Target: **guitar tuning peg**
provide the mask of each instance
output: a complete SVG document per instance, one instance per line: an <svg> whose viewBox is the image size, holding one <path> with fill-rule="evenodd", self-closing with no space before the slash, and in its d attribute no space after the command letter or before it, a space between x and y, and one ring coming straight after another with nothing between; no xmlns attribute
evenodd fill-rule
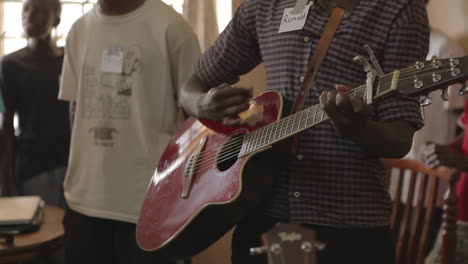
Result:
<svg viewBox="0 0 468 264"><path fill-rule="evenodd" d="M323 251L326 247L326 244L322 242L318 242L318 240L315 244L315 248L319 251Z"/></svg>
<svg viewBox="0 0 468 264"><path fill-rule="evenodd" d="M468 93L468 84L466 84L462 86L459 91L459 94L463 96L464 95L467 93Z"/></svg>
<svg viewBox="0 0 468 264"><path fill-rule="evenodd" d="M267 248L265 246L261 246L261 247L250 248L250 255L252 256L259 255L263 254L267 252Z"/></svg>
<svg viewBox="0 0 468 264"><path fill-rule="evenodd" d="M443 89L440 96L441 96L441 97L444 101L448 101L448 91L447 89Z"/></svg>
<svg viewBox="0 0 468 264"><path fill-rule="evenodd" d="M421 98L419 102L421 107L422 106L424 107L430 105L432 102L432 98L428 96L424 96L422 97Z"/></svg>

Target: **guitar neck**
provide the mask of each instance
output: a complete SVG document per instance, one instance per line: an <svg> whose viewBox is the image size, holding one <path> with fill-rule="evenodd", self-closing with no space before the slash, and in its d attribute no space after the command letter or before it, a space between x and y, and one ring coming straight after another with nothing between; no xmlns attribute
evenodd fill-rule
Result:
<svg viewBox="0 0 468 264"><path fill-rule="evenodd" d="M452 83L464 81L468 80L468 56L458 58L444 59L440 60L436 58L423 62L417 62L411 66L391 73L383 76L376 81L376 87L372 92L374 101L386 95L397 91L401 94L406 95L419 95L426 94L441 87L445 88ZM328 118L320 104L317 104L280 120L274 123L257 130L245 136L239 157L259 151L275 143L292 136L305 130L325 122ZM367 85L362 85L348 92L348 94L360 97L366 100L367 92Z"/></svg>
<svg viewBox="0 0 468 264"><path fill-rule="evenodd" d="M239 155L242 156L252 153L254 153L271 145L322 123L328 120L328 117L320 104L317 104L281 119L275 123L271 124L246 135L243 146ZM373 99L377 99L395 90L395 86L398 80L399 70L385 76L377 81L377 85ZM359 97L365 100L367 95L367 85L363 85L349 91L348 94ZM391 80L391 82L385 81L386 80Z"/></svg>

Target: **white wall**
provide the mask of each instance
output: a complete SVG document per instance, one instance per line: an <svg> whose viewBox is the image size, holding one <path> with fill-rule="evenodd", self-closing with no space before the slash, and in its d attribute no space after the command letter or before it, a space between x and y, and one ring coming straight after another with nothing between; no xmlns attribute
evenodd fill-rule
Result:
<svg viewBox="0 0 468 264"><path fill-rule="evenodd" d="M447 34L452 38L460 43L465 49L468 53L468 0L430 0L428 7L429 20L432 26L439 29L443 31Z"/></svg>

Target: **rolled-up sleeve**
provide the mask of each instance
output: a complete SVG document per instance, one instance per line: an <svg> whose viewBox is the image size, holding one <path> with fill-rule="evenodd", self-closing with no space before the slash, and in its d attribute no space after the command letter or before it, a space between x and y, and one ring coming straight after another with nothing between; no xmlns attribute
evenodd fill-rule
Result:
<svg viewBox="0 0 468 264"><path fill-rule="evenodd" d="M426 9L423 0L413 0L402 11L400 15L394 23L390 32L386 43L383 64L383 70L386 72L391 72L398 69L402 69L411 65L418 61L424 61L428 52L429 40L429 27ZM413 97L400 95L396 95L381 101L375 105L376 109L377 119L383 121L405 120L412 124L416 129L420 129L424 125L420 109L418 97Z"/></svg>

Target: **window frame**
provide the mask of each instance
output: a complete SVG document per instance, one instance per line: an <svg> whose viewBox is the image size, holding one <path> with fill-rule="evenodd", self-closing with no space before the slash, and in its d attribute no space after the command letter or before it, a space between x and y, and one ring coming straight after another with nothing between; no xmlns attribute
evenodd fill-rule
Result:
<svg viewBox="0 0 468 264"><path fill-rule="evenodd" d="M23 0L0 0L0 56L5 55L5 44L7 40L24 40L26 46L26 38L23 34L22 30L19 32L14 32L12 35L14 36L8 36L7 32L7 28L4 22L5 18L4 13L4 7L6 3L23 3ZM62 8L62 17L63 15L64 6L69 5L81 5L81 17L87 10L86 5L94 4L99 0L61 0ZM169 5L173 7L177 10L183 7L183 2L187 0L161 0ZM225 20L225 14L219 14L219 10L226 8L218 8L218 22L221 31L227 25L228 21ZM65 42L66 36L70 28L64 30L64 33L57 40L59 46L64 46ZM232 5L232 0L228 2L225 0L216 0L218 4L225 3L229 5L231 11ZM58 34L57 29L55 29L52 36L57 36ZM171 4L172 1L176 2L176 7ZM21 17L17 17L17 21L21 21ZM13 49L6 51L9 53L14 51ZM21 46L16 49L17 50L25 46Z"/></svg>
<svg viewBox="0 0 468 264"><path fill-rule="evenodd" d="M4 22L5 19L4 16L5 9L4 8L5 4L10 3L23 3L23 0L0 0L0 18L1 16L0 23L0 55L2 56L6 54L5 49L5 40L26 40L27 38L23 36L23 32L14 32L12 35L14 36L7 36L7 27ZM81 5L81 15L85 14L86 10L85 6L91 4L95 4L98 0L81 0L83 1L78 0L72 1L74 0L61 0L62 11L66 5ZM60 42L64 42L67 34L63 34L57 41ZM57 36L57 29L54 29L53 35ZM18 21L21 21L21 17L18 17ZM64 31L68 32L69 28ZM58 44L62 47L63 45ZM12 52L11 50L7 53ZM18 47L19 49L23 47ZM63 16L63 11L62 14Z"/></svg>

